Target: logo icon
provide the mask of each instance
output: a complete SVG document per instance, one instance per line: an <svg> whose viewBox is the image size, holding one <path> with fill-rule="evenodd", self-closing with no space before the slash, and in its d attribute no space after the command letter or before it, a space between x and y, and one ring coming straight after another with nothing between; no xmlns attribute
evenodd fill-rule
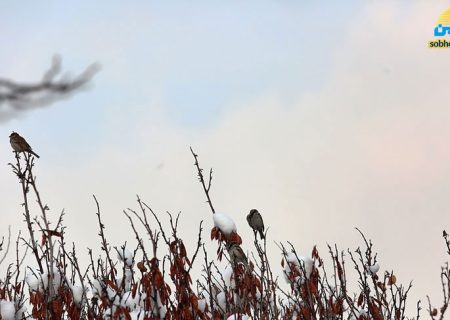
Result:
<svg viewBox="0 0 450 320"><path fill-rule="evenodd" d="M437 21L437 24L434 29L434 39L428 42L428 48L450 48L450 9L448 9L440 15Z"/></svg>

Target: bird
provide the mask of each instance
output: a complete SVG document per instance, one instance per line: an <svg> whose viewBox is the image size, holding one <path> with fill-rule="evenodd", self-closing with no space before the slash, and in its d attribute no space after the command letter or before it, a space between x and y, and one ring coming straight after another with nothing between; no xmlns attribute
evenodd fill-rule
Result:
<svg viewBox="0 0 450 320"><path fill-rule="evenodd" d="M246 268L248 265L248 261L246 256L242 249L237 243L233 242L230 242L226 244L226 246L230 259L232 265L235 266L240 263L242 263Z"/></svg>
<svg viewBox="0 0 450 320"><path fill-rule="evenodd" d="M13 131L9 137L11 146L15 152L27 152L39 158L39 154L38 156L32 149L25 139L17 133Z"/></svg>
<svg viewBox="0 0 450 320"><path fill-rule="evenodd" d="M261 214L256 209L252 209L246 218L249 225L254 231L254 233L259 232L261 239L265 239L264 232L264 223Z"/></svg>

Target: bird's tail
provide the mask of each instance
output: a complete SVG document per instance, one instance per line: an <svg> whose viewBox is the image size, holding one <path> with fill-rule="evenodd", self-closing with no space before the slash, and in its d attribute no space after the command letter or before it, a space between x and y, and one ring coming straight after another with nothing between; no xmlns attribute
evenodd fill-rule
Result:
<svg viewBox="0 0 450 320"><path fill-rule="evenodd" d="M260 237L261 239L265 239L264 232L261 230L259 230Z"/></svg>
<svg viewBox="0 0 450 320"><path fill-rule="evenodd" d="M35 151L30 150L29 152L33 155L38 158L40 158L39 155L34 152Z"/></svg>

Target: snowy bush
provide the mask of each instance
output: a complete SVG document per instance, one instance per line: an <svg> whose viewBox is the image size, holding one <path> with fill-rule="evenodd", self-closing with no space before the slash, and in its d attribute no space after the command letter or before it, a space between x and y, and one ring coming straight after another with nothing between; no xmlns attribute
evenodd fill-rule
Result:
<svg viewBox="0 0 450 320"><path fill-rule="evenodd" d="M111 247L106 236L99 203L96 199L100 247L103 255L95 260L90 249L88 253L92 264L84 268L79 265L75 246L67 247L62 214L56 223L50 223L47 214L49 210L38 191L34 174L34 157L16 154L16 164L10 164L20 183L24 201L24 214L27 236L18 235L16 251L18 255L23 242L29 250L21 253L33 256L35 265L24 267L19 256L7 268L6 273L0 280L0 314L2 320L23 319L125 319L129 320L172 319L354 319L362 320L406 319L406 303L410 286L400 285L393 271L382 271L372 244L362 233L363 247L345 251L329 246L327 265L315 246L309 253L298 253L290 243L280 243L281 265L270 264L266 252L266 238L260 240L255 234L253 254L248 256L241 247L242 241L235 223L229 215L215 212L209 193L212 176L204 177L196 155L192 150L199 179L211 210L214 226L210 233L211 241L204 241L202 222L199 222L198 240L194 252L188 252L178 229L178 216L166 215L170 225L168 229L163 228L160 218L143 200L137 199L137 210L127 209L124 214L130 225L130 235L137 239L137 248L127 246ZM443 319L450 300L449 270L448 265L442 268L441 276L444 298L442 306L437 308L428 302L427 315L432 319ZM357 275L358 288L353 293L348 286L348 262ZM35 195L40 211L35 221L28 205L31 193ZM202 265L203 270L199 279L192 279L193 264ZM217 257L208 257L206 246L217 246ZM445 243L450 256L450 244L448 236L444 231ZM418 303L416 318L422 309ZM2 241L0 251L5 250Z"/></svg>

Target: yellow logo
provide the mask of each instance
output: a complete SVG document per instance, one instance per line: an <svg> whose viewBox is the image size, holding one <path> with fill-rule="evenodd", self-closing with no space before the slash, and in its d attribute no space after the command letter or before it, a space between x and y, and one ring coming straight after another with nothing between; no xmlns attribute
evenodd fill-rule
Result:
<svg viewBox="0 0 450 320"><path fill-rule="evenodd" d="M428 48L450 48L450 9L448 9L440 15L437 21L437 23L434 29L434 39L428 42Z"/></svg>

